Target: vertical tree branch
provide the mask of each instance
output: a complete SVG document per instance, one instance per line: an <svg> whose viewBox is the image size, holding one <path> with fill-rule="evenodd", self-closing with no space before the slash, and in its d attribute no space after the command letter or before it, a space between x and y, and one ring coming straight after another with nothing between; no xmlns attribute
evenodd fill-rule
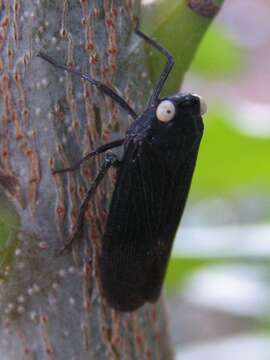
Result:
<svg viewBox="0 0 270 360"><path fill-rule="evenodd" d="M77 67L110 86L116 86L130 104L140 111L149 93L150 87L138 74L146 74L141 50L128 59L127 53L132 40L133 28L133 15L138 12L139 2L126 0L119 1L31 0L7 0L0 3L1 18L0 29L0 89L1 95L0 142L0 185L13 209L14 217L18 218L19 224L10 237L5 239L0 253L1 265L0 304L1 308L0 337L0 348L6 359L159 359L170 359L165 317L162 304L147 305L135 313L121 314L108 308L101 295L97 262L106 215L107 205L113 186L113 172L101 185L87 212L85 232L71 252L59 258L54 255L69 237L76 220L79 206L102 161L102 156L93 159L76 173L51 175L54 167L69 167L86 153L105 142L122 136L130 121L123 111L107 97L80 79L61 72L35 56L41 49L61 63Z"/></svg>

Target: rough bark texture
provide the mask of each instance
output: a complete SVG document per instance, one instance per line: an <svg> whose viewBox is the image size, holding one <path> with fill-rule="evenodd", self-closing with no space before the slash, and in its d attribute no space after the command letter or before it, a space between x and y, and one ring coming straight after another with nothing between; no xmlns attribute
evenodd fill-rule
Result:
<svg viewBox="0 0 270 360"><path fill-rule="evenodd" d="M67 167L100 144L121 136L131 120L109 99L88 84L54 68L35 55L41 50L60 62L74 65L109 85L114 85L137 111L141 111L151 87L145 72L142 49L129 55L130 44L138 41L133 35L133 16L138 13L138 0L132 0L53 0L5 0L0 3L0 112L0 185L7 199L1 198L1 208L6 207L10 221L9 231L5 239L1 239L0 288L0 351L2 360L35 359L171 359L163 304L147 305L138 311L130 314L120 314L107 307L101 296L97 263L106 216L107 203L113 186L113 170L101 185L88 210L84 235L75 245L72 252L56 258L54 253L66 241L75 222L79 206L89 185L102 161L102 156L92 160L75 173L53 176L51 170L55 167Z"/></svg>

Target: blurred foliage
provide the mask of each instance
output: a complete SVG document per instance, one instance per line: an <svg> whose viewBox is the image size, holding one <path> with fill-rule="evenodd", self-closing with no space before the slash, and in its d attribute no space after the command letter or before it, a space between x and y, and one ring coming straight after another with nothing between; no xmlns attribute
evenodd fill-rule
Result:
<svg viewBox="0 0 270 360"><path fill-rule="evenodd" d="M0 193L0 247L0 251L3 250L12 236L14 236L15 232L18 227L18 219L15 211L3 197Z"/></svg>
<svg viewBox="0 0 270 360"><path fill-rule="evenodd" d="M190 71L201 76L205 76L211 79L229 75L233 76L244 69L246 56L244 50L239 48L226 34L224 29L219 24L215 24L205 33L212 19L205 19L196 15L187 8L185 1L171 0L167 2L161 0L145 9L143 16L143 26L144 30L154 35L173 55L175 59L175 68L168 80L168 86L165 90L175 91L188 67L189 62L193 60ZM216 111L209 112L205 117L205 134L200 148L199 159L194 176L192 187L194 193L201 196L222 195L241 186L267 187L270 179L270 170L267 159L270 148L270 140L250 137L241 133L232 126L232 116L220 106ZM153 51L149 61L153 79L157 80L164 61L163 57L158 53ZM194 57L198 44L199 48Z"/></svg>
<svg viewBox="0 0 270 360"><path fill-rule="evenodd" d="M259 186L261 190L269 188L270 178L269 156L270 150L270 139L251 137L237 131L231 124L225 111L220 108L219 112L208 113L205 122L205 135L202 141L201 147L192 185L193 193L196 192L205 196L216 195L222 195L241 186L255 187Z"/></svg>
<svg viewBox="0 0 270 360"><path fill-rule="evenodd" d="M152 7L152 14L148 11L144 16L143 29L152 34L174 55L176 65L164 91L169 92L176 91L190 65L190 72L197 76L213 81L228 77L232 78L245 71L247 55L245 51L237 46L231 38L226 35L226 30L216 23L206 32L210 23L183 9L184 1L173 1L167 2L159 2L157 7ZM270 139L251 137L242 133L233 125L235 115L229 111L227 106L216 104L214 109L207 113L205 117L205 132L202 142L192 184L192 194L193 200L199 197L209 198L227 196L242 188L251 189L257 189L269 191L270 171L268 160L268 155L270 151ZM208 258L181 258L171 258L166 278L166 286L169 292L178 287L193 273L214 264L229 263L238 259ZM154 51L149 61L152 78L157 80L164 61L160 55ZM146 22L155 16L156 22ZM244 261L259 261L255 258Z"/></svg>
<svg viewBox="0 0 270 360"><path fill-rule="evenodd" d="M235 257L222 257L222 253L220 256L198 257L172 257L170 260L168 270L166 274L166 289L170 294L183 285L189 276L203 269L214 267L218 265L227 266L233 266L241 264L250 266L252 268L259 268L260 270L263 268L265 272L265 277L264 279L266 283L269 283L269 273L268 271L270 263L270 259L253 256Z"/></svg>
<svg viewBox="0 0 270 360"><path fill-rule="evenodd" d="M213 16L199 16L187 6L186 0L159 0L144 9L143 13L142 28L147 34L150 34L173 55L175 61L175 65L172 72L169 77L169 81L166 82L163 93L166 94L178 91L184 76L192 61L195 53L204 35L213 19ZM165 62L164 56L152 49L149 53L148 60L150 70L151 78L154 84L159 78L160 74ZM216 4L221 6L223 0L219 0Z"/></svg>
<svg viewBox="0 0 270 360"><path fill-rule="evenodd" d="M212 19L199 17L186 8L186 0L157 0L157 4L152 6L144 13L143 30L152 35L172 54L175 60L175 66L164 89L163 95L175 92L181 87L183 79L188 70L192 75L192 80L202 82L204 86L214 86L206 93L213 93L217 88L222 89L224 80L226 91L226 82L237 89L237 78L242 79L248 74L251 51L248 47L242 48L228 35L220 23L216 22L209 28ZM244 198L256 193L260 193L269 196L270 170L268 158L270 151L270 138L265 138L247 135L238 128L236 114L230 106L230 96L227 100L220 93L220 104L210 105L210 110L204 118L205 130L193 179L190 200L196 201L201 198L206 205L210 198L218 199L224 197L228 202L234 199L236 195ZM226 256L221 252L215 256L209 251L208 256L193 255L178 257L171 257L165 281L166 289L169 295L182 287L189 282L193 274L205 270L214 272L216 267L222 266L224 273L240 265L252 270L261 269L266 276L264 280L266 289L269 289L269 268L270 260L265 256L257 256L255 251L248 256ZM152 55L147 58L153 83L159 79L159 75L165 60L160 54L151 50ZM264 315L258 311L255 322L259 330L270 330L270 317L269 312L264 310ZM212 325L204 315L201 326L202 333ZM228 293L235 292L235 287L229 285ZM221 5L223 0L212 0L217 4ZM250 318L254 319L254 312L250 311ZM223 236L216 241L225 241ZM267 215L261 221L267 221ZM211 304L207 310L211 313ZM239 18L239 22L247 21ZM228 305L228 312L232 311ZM192 314L189 320L193 321ZM257 55L253 52L253 58ZM229 315L235 316L235 312ZM259 292L262 287L258 286ZM225 325L220 324L220 328Z"/></svg>
<svg viewBox="0 0 270 360"><path fill-rule="evenodd" d="M206 258L188 258L172 257L170 260L168 270L166 274L166 280L165 278L167 292L171 292L178 288L183 284L187 277L191 275L192 273L201 269L202 268L211 264L213 260Z"/></svg>
<svg viewBox="0 0 270 360"><path fill-rule="evenodd" d="M8 201L4 197L0 192L0 281L5 278L4 274L4 270L7 265L9 265L14 257L14 252L16 247L17 239L17 232L19 227L18 217L15 210Z"/></svg>
<svg viewBox="0 0 270 360"><path fill-rule="evenodd" d="M211 77L216 77L223 76L227 74L236 74L239 70L243 70L244 58L244 50L236 46L233 41L226 36L223 29L213 24L202 40L199 48L192 62L191 71L200 75Z"/></svg>

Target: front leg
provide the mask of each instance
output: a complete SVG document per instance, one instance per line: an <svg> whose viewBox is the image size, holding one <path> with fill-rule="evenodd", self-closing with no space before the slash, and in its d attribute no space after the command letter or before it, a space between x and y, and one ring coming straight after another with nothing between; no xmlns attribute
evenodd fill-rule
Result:
<svg viewBox="0 0 270 360"><path fill-rule="evenodd" d="M68 241L56 254L61 255L65 250L69 248L76 239L78 239L82 232L84 224L84 218L86 210L87 210L88 204L95 192L100 183L107 173L109 169L113 166L119 166L120 162L115 154L111 153L107 153L104 161L99 172L88 190L86 195L80 207L78 216L76 224L73 233Z"/></svg>
<svg viewBox="0 0 270 360"><path fill-rule="evenodd" d="M123 145L125 139L119 139L106 144L104 144L97 148L93 151L84 156L82 159L75 163L72 167L60 169L56 170L58 169L53 170L53 174L58 174L66 172L72 172L76 170L80 167L82 163L89 159L98 155L106 151L119 146Z"/></svg>

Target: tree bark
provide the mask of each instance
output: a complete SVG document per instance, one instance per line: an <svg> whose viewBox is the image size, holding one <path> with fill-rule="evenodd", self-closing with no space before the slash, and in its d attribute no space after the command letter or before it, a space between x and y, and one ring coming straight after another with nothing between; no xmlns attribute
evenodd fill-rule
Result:
<svg viewBox="0 0 270 360"><path fill-rule="evenodd" d="M1 271L0 298L1 304L0 341L1 359L170 359L166 322L162 303L147 305L133 313L121 314L108 307L100 294L99 274L97 265L108 202L113 186L113 172L103 181L90 205L86 217L84 235L74 245L72 251L56 258L55 253L67 240L76 221L79 206L102 161L102 155L91 160L75 173L52 175L52 169L71 166L86 153L111 139L120 138L131 121L123 111L107 97L86 83L51 66L35 55L41 50L59 62L75 66L119 90L131 105L139 112L145 104L151 87L148 80L141 49L129 55L129 44L138 41L133 35L134 22L133 15L138 14L139 0L96 1L54 0L4 0L0 5L1 16L0 31L0 88L1 94L0 151L0 184L6 198L1 197L1 213L8 230L1 238Z"/></svg>

